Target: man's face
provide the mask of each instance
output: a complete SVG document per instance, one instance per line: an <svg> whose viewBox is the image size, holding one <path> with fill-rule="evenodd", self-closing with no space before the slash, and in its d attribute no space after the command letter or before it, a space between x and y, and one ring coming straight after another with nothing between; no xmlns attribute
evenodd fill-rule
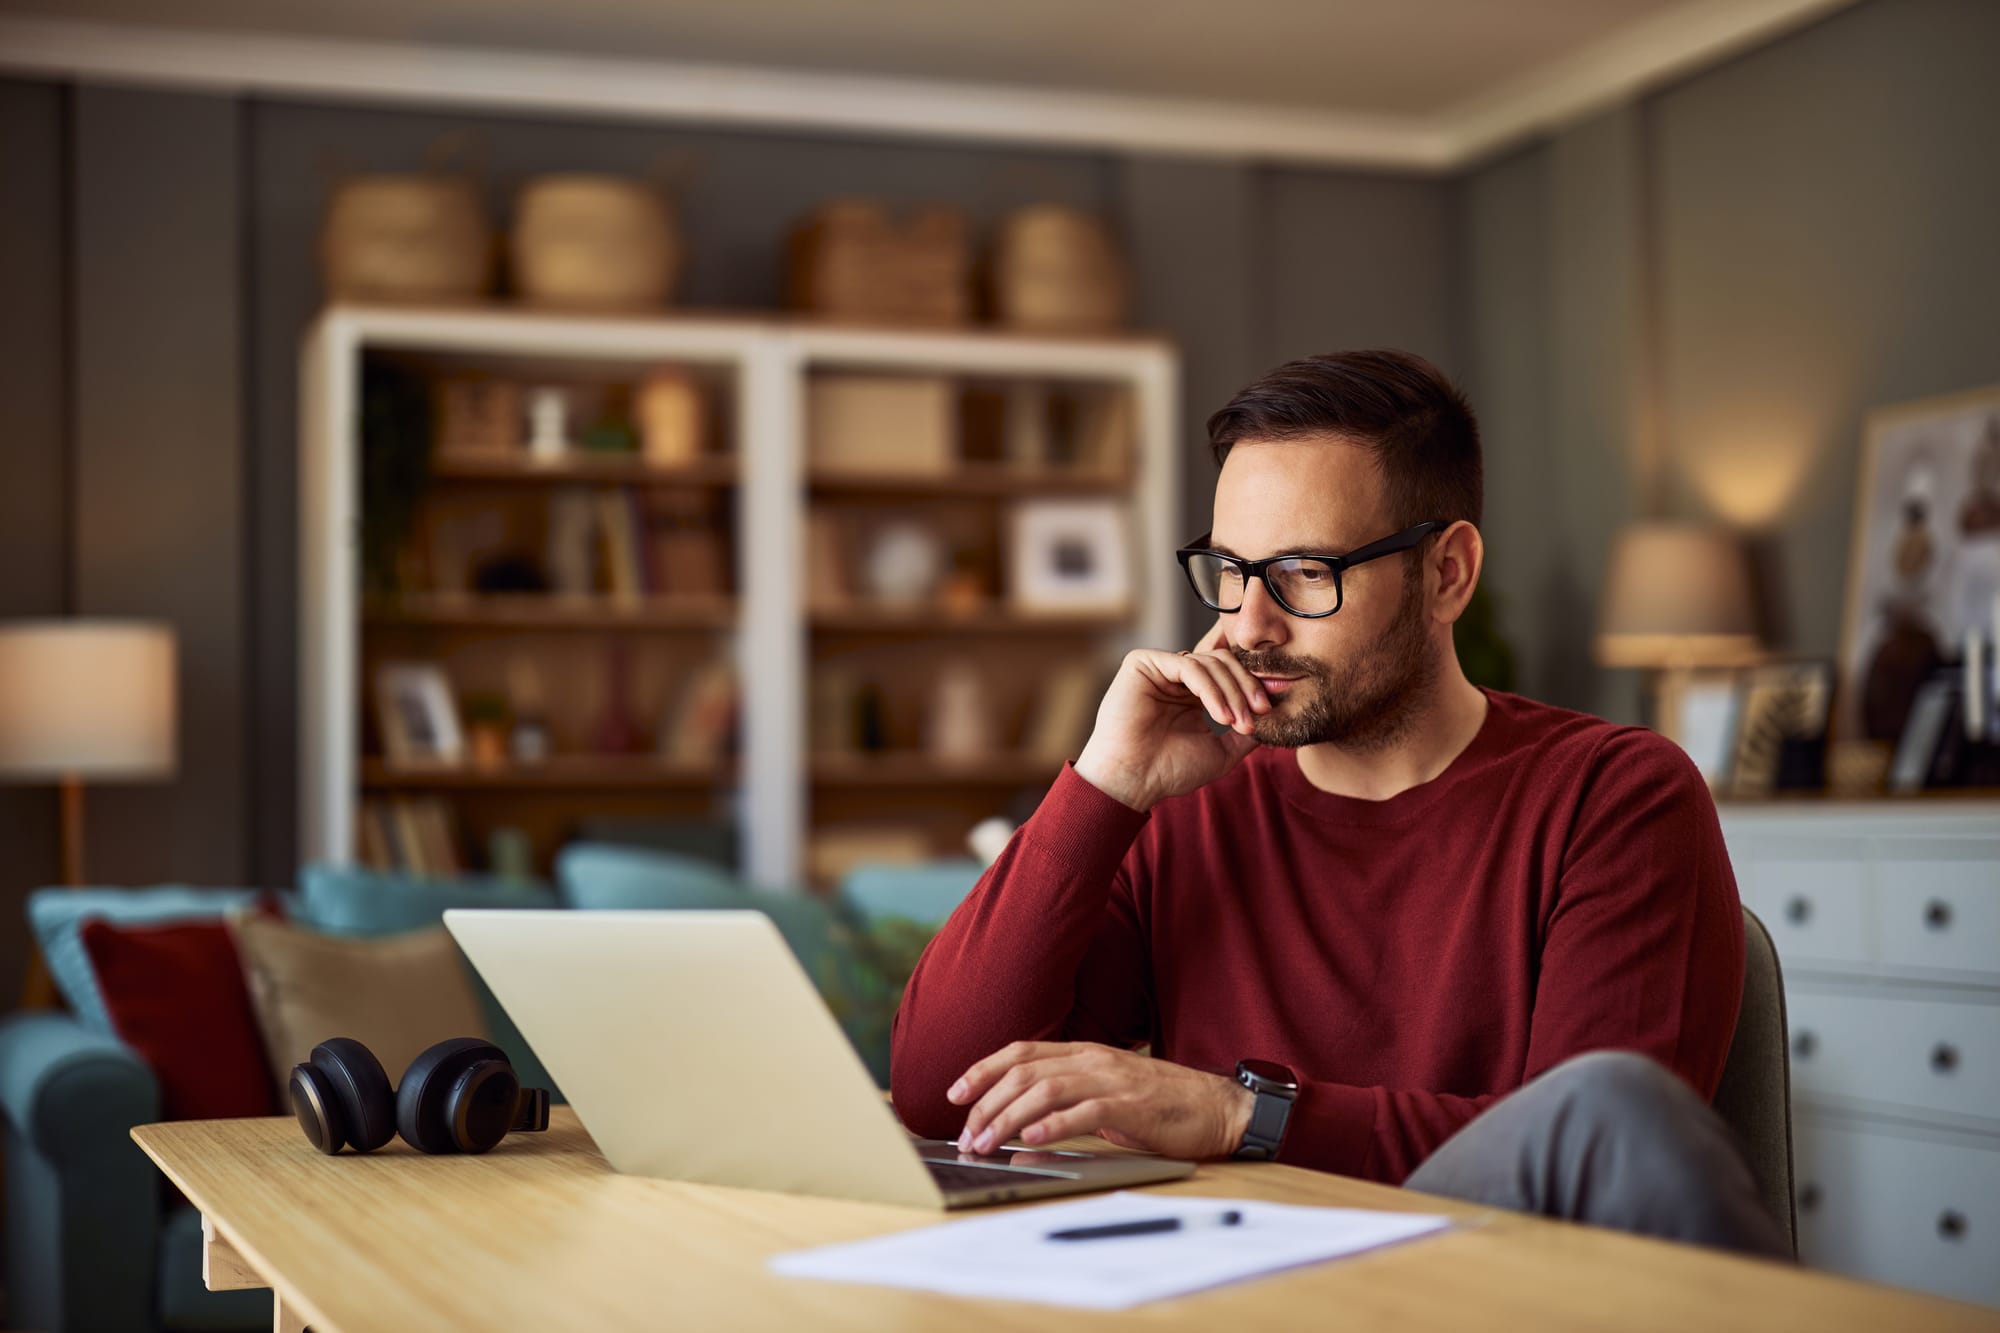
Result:
<svg viewBox="0 0 2000 1333"><path fill-rule="evenodd" d="M1267 745L1294 747L1330 742L1351 750L1379 750L1403 736L1438 672L1438 661L1431 638L1421 548L1342 572L1343 607L1336 615L1315 619L1294 617L1276 604L1261 579L1250 582L1240 611L1221 615L1222 643L1267 685L1275 707L1256 721L1255 736ZM1221 470L1215 500L1212 547L1249 560L1280 554L1342 554L1395 532L1378 467L1366 449L1329 438L1237 443Z"/></svg>

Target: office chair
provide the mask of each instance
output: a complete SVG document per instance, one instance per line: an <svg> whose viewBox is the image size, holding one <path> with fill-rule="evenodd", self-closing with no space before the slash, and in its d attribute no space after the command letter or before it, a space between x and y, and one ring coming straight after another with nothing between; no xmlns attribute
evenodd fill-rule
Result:
<svg viewBox="0 0 2000 1333"><path fill-rule="evenodd" d="M1796 1254L1797 1223L1793 1192L1793 1148L1790 1115L1788 1030L1780 962L1768 932L1749 907L1742 908L1745 944L1744 992L1732 1044L1712 1105L1737 1136L1768 1207L1783 1227Z"/></svg>

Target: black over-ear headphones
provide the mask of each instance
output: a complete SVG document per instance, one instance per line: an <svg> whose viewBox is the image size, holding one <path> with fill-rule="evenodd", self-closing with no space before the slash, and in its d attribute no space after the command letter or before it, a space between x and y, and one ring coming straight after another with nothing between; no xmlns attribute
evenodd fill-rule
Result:
<svg viewBox="0 0 2000 1333"><path fill-rule="evenodd" d="M511 1131L546 1131L549 1119L547 1090L521 1087L505 1052L480 1038L454 1038L433 1045L417 1056L393 1093L380 1061L358 1040L336 1037L314 1046L307 1063L294 1066L289 1077L289 1098L302 1130L317 1149L332 1156L348 1144L362 1152L378 1149L396 1134L424 1153L485 1153Z"/></svg>

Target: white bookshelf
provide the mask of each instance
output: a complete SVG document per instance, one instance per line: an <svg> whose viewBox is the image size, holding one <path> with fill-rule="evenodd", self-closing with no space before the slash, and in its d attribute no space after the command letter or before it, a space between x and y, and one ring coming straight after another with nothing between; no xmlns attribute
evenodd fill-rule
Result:
<svg viewBox="0 0 2000 1333"><path fill-rule="evenodd" d="M355 858L357 794L362 780L359 531L359 396L363 358L372 353L431 355L559 374L567 367L642 371L666 363L724 371L733 393L737 610L733 645L739 663L754 669L754 687L744 688L738 787L742 866L760 886L801 883L813 767L806 742L810 625L801 584L807 489L804 405L808 375L828 369L1100 384L1128 391L1135 409L1135 469L1123 493L1131 515L1135 580L1133 616L1103 629L1097 646L1108 657L1137 644L1168 645L1177 640L1182 589L1170 552L1179 539L1178 366L1173 349L1159 340L1042 338L991 332L914 332L840 328L774 318L578 317L499 308L429 309L334 307L317 319L304 343L301 362L300 551L300 838L302 858L343 862Z"/></svg>

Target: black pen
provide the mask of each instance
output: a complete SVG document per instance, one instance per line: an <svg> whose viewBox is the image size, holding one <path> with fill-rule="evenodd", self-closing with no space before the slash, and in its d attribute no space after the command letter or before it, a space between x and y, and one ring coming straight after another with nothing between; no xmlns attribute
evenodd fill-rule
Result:
<svg viewBox="0 0 2000 1333"><path fill-rule="evenodd" d="M1219 1213L1180 1217L1168 1217L1066 1229L1048 1233L1045 1239L1057 1241L1078 1241L1105 1238L1126 1237L1205 1228L1235 1226L1241 1224L1242 1216L1239 1210L1228 1210Z"/></svg>

